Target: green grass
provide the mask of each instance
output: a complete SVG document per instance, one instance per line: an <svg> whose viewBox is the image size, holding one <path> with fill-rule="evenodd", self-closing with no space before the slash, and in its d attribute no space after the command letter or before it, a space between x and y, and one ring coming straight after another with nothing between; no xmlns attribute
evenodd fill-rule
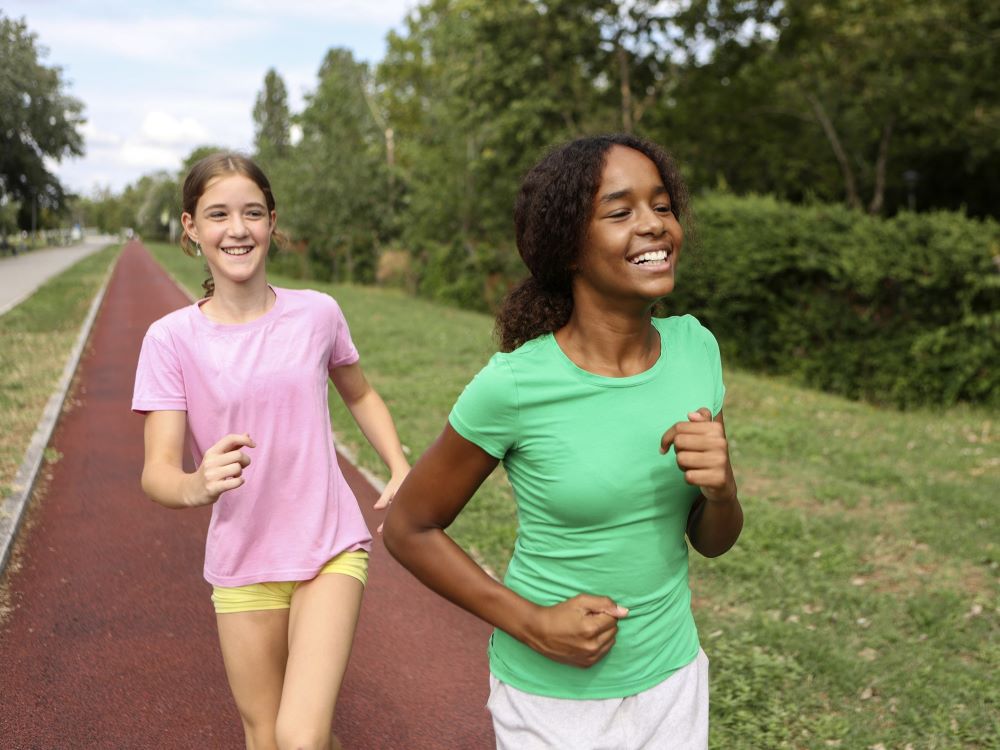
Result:
<svg viewBox="0 0 1000 750"><path fill-rule="evenodd" d="M712 661L712 748L824 748L904 750L1000 747L1000 684L994 673L1000 663L1000 565L996 504L1000 496L1000 426L997 413L972 407L897 413L738 371L727 371L726 418L747 525L735 549L713 561L692 554L691 579L702 642ZM396 292L340 285L310 284L336 296L345 311L369 378L387 401L414 459L436 437L457 394L493 351L488 317L433 305ZM503 571L515 528L512 501L502 472L497 472L451 528L457 540ZM335 427L368 468L382 469L333 393L331 408ZM197 289L204 274L174 248L154 248L176 274ZM276 277L278 285L296 286L302 283Z"/></svg>
<svg viewBox="0 0 1000 750"><path fill-rule="evenodd" d="M3 419L3 428L0 432L0 496L10 495L10 486L45 407L58 382L92 300L119 250L119 246L112 246L87 257L48 281L26 300L0 317L0 413Z"/></svg>

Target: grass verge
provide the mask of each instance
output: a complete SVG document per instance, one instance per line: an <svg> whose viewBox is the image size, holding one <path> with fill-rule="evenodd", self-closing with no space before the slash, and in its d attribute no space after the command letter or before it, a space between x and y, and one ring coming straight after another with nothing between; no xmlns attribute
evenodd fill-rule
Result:
<svg viewBox="0 0 1000 750"><path fill-rule="evenodd" d="M119 246L112 246L85 258L48 281L26 300L0 317L0 412L3 416L3 428L0 432L0 496L6 496L45 406L58 382L92 300L119 250Z"/></svg>
<svg viewBox="0 0 1000 750"><path fill-rule="evenodd" d="M992 675L1000 661L1000 589L996 501L1000 494L1000 432L996 413L976 408L903 412L881 409L739 371L727 371L726 419L747 522L743 535L733 551L713 561L691 556L691 581L702 642L712 661L712 747L730 749L817 748L925 750L1000 747L1000 683ZM367 375L390 406L402 438L416 458L437 435L457 394L493 351L489 317L434 305L394 291L310 283L336 297L345 311ZM455 538L502 571L517 526L504 474L497 471L452 528ZM335 426L369 469L383 471L333 392L330 405ZM205 274L175 248L153 247L159 259L194 290ZM277 285L299 286L303 283L276 277Z"/></svg>

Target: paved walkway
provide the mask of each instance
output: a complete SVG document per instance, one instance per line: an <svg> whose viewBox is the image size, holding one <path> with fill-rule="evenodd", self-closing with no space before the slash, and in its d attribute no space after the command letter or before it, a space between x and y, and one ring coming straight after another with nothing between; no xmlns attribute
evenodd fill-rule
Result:
<svg viewBox="0 0 1000 750"><path fill-rule="evenodd" d="M0 316L21 302L47 280L85 257L119 240L112 236L86 237L82 243L74 246L34 250L15 256L0 257Z"/></svg>
<svg viewBox="0 0 1000 750"><path fill-rule="evenodd" d="M21 535L22 553L5 578L10 608L0 623L0 742L3 750L108 748L215 749L243 747L240 723L225 680L207 584L200 577L209 510L169 511L143 498L138 483L142 457L142 419L129 411L134 368L141 338L150 321L188 302L139 243L130 243L121 254L79 371L73 406L61 418L51 445L62 454ZM358 634L334 725L347 750L485 750L494 746L489 718L484 706L488 690L485 651L489 628L425 590L376 543ZM369 511L377 492L346 462L343 468L373 529L375 520Z"/></svg>

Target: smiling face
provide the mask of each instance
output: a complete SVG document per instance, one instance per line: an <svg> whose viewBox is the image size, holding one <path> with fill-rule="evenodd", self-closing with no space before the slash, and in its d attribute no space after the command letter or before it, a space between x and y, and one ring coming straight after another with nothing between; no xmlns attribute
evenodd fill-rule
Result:
<svg viewBox="0 0 1000 750"><path fill-rule="evenodd" d="M200 245L218 289L221 283L245 283L264 275L265 262L276 220L276 212L268 210L264 193L253 180L238 172L215 177L209 181L191 213L183 213L181 219L185 230L189 237Z"/></svg>
<svg viewBox="0 0 1000 750"><path fill-rule="evenodd" d="M608 149L599 187L593 201L593 213L588 226L573 283L575 299L581 294L596 295L606 300L634 301L649 304L671 292L674 287L675 270L683 240L683 231L671 203L671 197L655 164L643 154L625 146L616 145Z"/></svg>

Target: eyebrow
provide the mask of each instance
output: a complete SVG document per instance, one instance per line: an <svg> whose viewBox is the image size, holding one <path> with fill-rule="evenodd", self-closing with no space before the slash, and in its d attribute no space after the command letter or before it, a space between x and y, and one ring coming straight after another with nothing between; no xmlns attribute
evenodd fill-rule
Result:
<svg viewBox="0 0 1000 750"><path fill-rule="evenodd" d="M221 208L225 209L230 208L225 204L218 204L214 204L203 207L205 211ZM265 208L264 204L256 202L246 204L243 209L250 208Z"/></svg>
<svg viewBox="0 0 1000 750"><path fill-rule="evenodd" d="M603 204L611 202L631 196L633 191L630 187L622 190L613 192L606 194L599 199L599 204ZM669 194L669 192L665 186L661 185L653 189L653 195L659 195L665 193Z"/></svg>

